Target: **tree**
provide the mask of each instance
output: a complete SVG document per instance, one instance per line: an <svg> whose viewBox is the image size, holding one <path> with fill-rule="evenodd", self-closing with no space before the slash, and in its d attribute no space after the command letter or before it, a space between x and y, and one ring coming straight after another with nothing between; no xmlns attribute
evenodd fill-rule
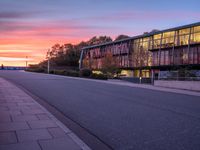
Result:
<svg viewBox="0 0 200 150"><path fill-rule="evenodd" d="M107 76L113 77L114 75L118 75L119 72L121 72L121 69L119 69L119 66L117 62L116 58L114 58L111 52L109 54L108 52L102 60L102 69L101 69L103 73L109 75Z"/></svg>
<svg viewBox="0 0 200 150"><path fill-rule="evenodd" d="M119 35L119 37L118 35L114 41L116 41L128 38L130 37L127 35Z"/></svg>
<svg viewBox="0 0 200 150"><path fill-rule="evenodd" d="M4 69L4 65L2 63L1 67L2 71Z"/></svg>
<svg viewBox="0 0 200 150"><path fill-rule="evenodd" d="M149 57L150 58L149 54L150 55L149 51L142 46L135 48L133 52L132 53L132 57L133 67L139 68L140 73L139 71L140 76L142 76L142 67L147 66L148 66L148 62L150 61Z"/></svg>
<svg viewBox="0 0 200 150"><path fill-rule="evenodd" d="M89 40L85 42L83 41L78 44L74 44L68 43L62 45L58 44L59 43L53 45L49 50L46 55L50 61L52 67L65 66L78 68L79 64L79 61L82 48L87 47L85 46L90 46L98 44L101 44L106 42L110 42L113 40L108 36L98 36L100 37L94 36ZM41 65L39 66L45 66L47 63L47 61L45 60L39 64ZM86 65L87 64L89 62L84 62ZM88 64L91 65L91 63Z"/></svg>
<svg viewBox="0 0 200 150"><path fill-rule="evenodd" d="M88 42L87 40L88 46L90 46L100 44L108 42L111 42L112 40L110 37L106 36L101 36L97 37L96 36L92 37Z"/></svg>

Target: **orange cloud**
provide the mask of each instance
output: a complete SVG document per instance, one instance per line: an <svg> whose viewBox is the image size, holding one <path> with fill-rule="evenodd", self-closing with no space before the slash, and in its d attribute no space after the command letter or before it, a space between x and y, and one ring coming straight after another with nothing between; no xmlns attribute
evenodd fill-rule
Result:
<svg viewBox="0 0 200 150"><path fill-rule="evenodd" d="M75 44L80 42L92 36L90 34L96 34L91 30L98 30L99 33L99 28L94 26L85 25L84 23L75 21L41 21L43 22L35 21L13 21L3 20L5 21L0 20L0 56L5 58L0 61L0 63L4 63L7 65L13 64L18 66L24 64L19 60L23 60L27 56L31 58L30 63L37 63L41 61L45 58L46 54L48 48L57 43L63 44L67 43L71 43ZM6 58L14 58L7 61L6 62Z"/></svg>

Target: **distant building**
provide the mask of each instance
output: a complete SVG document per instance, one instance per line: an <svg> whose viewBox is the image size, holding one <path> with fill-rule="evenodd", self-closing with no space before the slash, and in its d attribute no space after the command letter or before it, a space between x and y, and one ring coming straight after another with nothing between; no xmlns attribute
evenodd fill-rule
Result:
<svg viewBox="0 0 200 150"><path fill-rule="evenodd" d="M113 58L115 59L117 63L119 68L123 69L123 74L130 77L150 77L152 72L157 75L162 71L171 70L175 70L181 67L189 67L195 70L200 70L200 22L192 24L183 26L169 29L161 31L156 31L118 41L110 42L98 45L83 48L82 51L80 61L80 68L89 68L93 70L98 70L102 68L102 61L107 53L112 53Z"/></svg>

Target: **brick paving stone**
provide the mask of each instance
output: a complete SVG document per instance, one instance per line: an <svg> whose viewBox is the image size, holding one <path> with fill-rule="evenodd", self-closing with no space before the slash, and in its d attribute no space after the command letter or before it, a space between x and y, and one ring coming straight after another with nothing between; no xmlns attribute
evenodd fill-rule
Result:
<svg viewBox="0 0 200 150"><path fill-rule="evenodd" d="M5 110L9 110L8 106L0 106L0 111L3 110L4 111Z"/></svg>
<svg viewBox="0 0 200 150"><path fill-rule="evenodd" d="M24 92L18 88L6 81L0 78L0 134L0 150L60 150L81 150L82 145L78 145L73 141L78 141L70 136L71 131L67 132L64 126L55 118L49 113L44 109L29 96Z"/></svg>
<svg viewBox="0 0 200 150"><path fill-rule="evenodd" d="M42 150L81 150L81 148L73 141L72 140L72 139L68 137L63 137L65 138L60 138L49 140L39 140L39 141L40 146L41 144Z"/></svg>
<svg viewBox="0 0 200 150"><path fill-rule="evenodd" d="M36 105L31 105L26 107L29 107L27 108L34 109L41 109L41 107Z"/></svg>
<svg viewBox="0 0 200 150"><path fill-rule="evenodd" d="M40 109L24 109L20 111L24 114L39 114L44 113L44 110Z"/></svg>
<svg viewBox="0 0 200 150"><path fill-rule="evenodd" d="M36 115L39 119L40 120L49 120L51 118L46 114L36 114Z"/></svg>
<svg viewBox="0 0 200 150"><path fill-rule="evenodd" d="M4 99L0 99L0 103L5 103L7 101ZM1 95L0 94L0 96L1 96Z"/></svg>
<svg viewBox="0 0 200 150"><path fill-rule="evenodd" d="M14 111L10 110L6 110L2 111L0 109L0 114L5 115L21 115L22 114L21 111L17 110L12 110Z"/></svg>
<svg viewBox="0 0 200 150"><path fill-rule="evenodd" d="M16 110L14 111L19 111L25 109L31 109L27 106L20 106L16 105L18 106L8 106L9 110L13 111Z"/></svg>
<svg viewBox="0 0 200 150"><path fill-rule="evenodd" d="M35 129L33 130L21 130L16 132L17 134L18 139L20 142L29 141L34 141L44 139L51 139L52 137L48 131L47 129Z"/></svg>
<svg viewBox="0 0 200 150"><path fill-rule="evenodd" d="M11 122L11 118L9 114L0 114L0 123L9 122Z"/></svg>
<svg viewBox="0 0 200 150"><path fill-rule="evenodd" d="M58 127L56 128L48 128L48 130L53 137L56 138L65 137L67 135L63 130Z"/></svg>
<svg viewBox="0 0 200 150"><path fill-rule="evenodd" d="M12 115L11 118L12 116L12 121L15 122L29 121L40 120L36 117L38 116L32 115Z"/></svg>
<svg viewBox="0 0 200 150"><path fill-rule="evenodd" d="M0 132L3 131L3 132L6 131L11 131L20 130L29 129L29 127L27 123L23 122L18 122L14 123L10 122L12 123L0 123Z"/></svg>
<svg viewBox="0 0 200 150"><path fill-rule="evenodd" d="M23 102L21 103L17 103L18 106L23 106L21 105L26 106L37 106L37 104L33 102Z"/></svg>
<svg viewBox="0 0 200 150"><path fill-rule="evenodd" d="M40 120L38 121L28 121L28 123L32 129L43 128L53 127L57 127L57 124L51 120Z"/></svg>
<svg viewBox="0 0 200 150"><path fill-rule="evenodd" d="M0 145L4 144L8 144L17 143L17 139L15 133L16 132L0 132Z"/></svg>
<svg viewBox="0 0 200 150"><path fill-rule="evenodd" d="M41 150L41 149L37 142L27 142L23 143L12 144L6 145L0 145L0 150Z"/></svg>
<svg viewBox="0 0 200 150"><path fill-rule="evenodd" d="M23 100L17 99L9 99L11 100L6 100L6 102L11 103L23 103Z"/></svg>
<svg viewBox="0 0 200 150"><path fill-rule="evenodd" d="M0 102L0 106L11 106L16 107L17 105L17 103L12 103L2 102L1 104Z"/></svg>

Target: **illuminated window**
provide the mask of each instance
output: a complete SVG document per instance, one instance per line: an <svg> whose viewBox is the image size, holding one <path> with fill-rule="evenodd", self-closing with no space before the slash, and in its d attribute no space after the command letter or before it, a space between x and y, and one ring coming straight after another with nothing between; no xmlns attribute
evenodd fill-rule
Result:
<svg viewBox="0 0 200 150"><path fill-rule="evenodd" d="M199 43L200 41L200 32L198 33L191 34L191 44L195 43Z"/></svg>
<svg viewBox="0 0 200 150"><path fill-rule="evenodd" d="M194 32L200 32L200 26L196 26L195 28L194 26Z"/></svg>
<svg viewBox="0 0 200 150"><path fill-rule="evenodd" d="M189 40L189 35L181 35L183 36L179 36L179 44L182 45L187 45Z"/></svg>
<svg viewBox="0 0 200 150"><path fill-rule="evenodd" d="M192 28L191 41L190 39L191 43L191 44L198 43L200 42L200 26L197 26Z"/></svg>
<svg viewBox="0 0 200 150"><path fill-rule="evenodd" d="M163 38L174 37L174 35L175 31L170 31L172 32L164 32L163 34Z"/></svg>
<svg viewBox="0 0 200 150"><path fill-rule="evenodd" d="M149 41L149 37L145 37L147 38L143 38L143 42Z"/></svg>
<svg viewBox="0 0 200 150"><path fill-rule="evenodd" d="M151 37L153 36L149 37L149 48L150 50L153 49L153 37Z"/></svg>
<svg viewBox="0 0 200 150"><path fill-rule="evenodd" d="M190 28L185 28L187 29L183 29L179 30L179 35L188 34L190 33Z"/></svg>
<svg viewBox="0 0 200 150"><path fill-rule="evenodd" d="M172 47L174 44L174 37L175 31L170 31L172 32L167 32L163 33L162 46L162 48L168 47Z"/></svg>
<svg viewBox="0 0 200 150"><path fill-rule="evenodd" d="M179 36L178 41L178 45L187 45L189 41L189 38L190 28L185 28L187 29L183 29L179 30Z"/></svg>
<svg viewBox="0 0 200 150"><path fill-rule="evenodd" d="M142 46L143 50L147 51L149 47L149 38L143 38L143 41Z"/></svg>
<svg viewBox="0 0 200 150"><path fill-rule="evenodd" d="M153 36L154 40L154 49L156 49L160 48L161 36L161 34L158 34Z"/></svg>
<svg viewBox="0 0 200 150"><path fill-rule="evenodd" d="M155 36L154 34L154 39L161 39L161 34L156 34Z"/></svg>

